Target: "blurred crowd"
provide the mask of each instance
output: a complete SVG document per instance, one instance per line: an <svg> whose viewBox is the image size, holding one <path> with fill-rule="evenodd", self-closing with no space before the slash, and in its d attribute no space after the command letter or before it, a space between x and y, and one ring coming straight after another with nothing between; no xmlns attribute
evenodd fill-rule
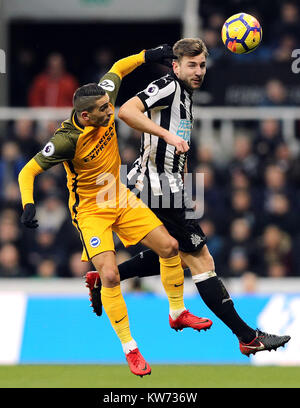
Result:
<svg viewBox="0 0 300 408"><path fill-rule="evenodd" d="M209 49L208 68L211 73L216 68L233 70L239 76L238 82L246 76L252 76L251 72L254 68L251 63L259 64L259 70L264 65L270 68L269 72L270 80L284 80L281 76L281 71L275 71L273 79L272 72L275 66L291 65L292 50L300 49L300 5L294 0L254 2L249 0L230 0L225 2L221 0L201 0L200 5L199 15L201 23L201 36ZM51 52L42 59L35 48L29 44L21 46L17 44L11 63L10 102L12 106L28 106L32 107L47 106L71 106L73 92L80 85L90 82L98 82L101 76L111 67L115 60L126 55L126 50L120 52L117 47L98 44L89 55L89 61L85 66L72 54L65 53L58 46L57 50ZM260 46L252 53L246 55L237 55L230 52L225 48L221 38L221 29L226 19L230 16L244 10L257 17L263 28L263 40ZM204 87L209 92L214 93L214 87L218 88L229 80L224 81L217 69L216 75L212 75L212 82L205 81ZM166 43L166 39L156 40L153 45L153 38L150 46L156 45L158 40ZM132 96L132 92L126 91L126 99ZM247 100L245 104L251 102L249 93L247 93ZM243 73L247 67L251 66L251 71ZM174 44L179 38L175 37L173 40ZM237 66L242 66L242 69L236 70ZM291 99L295 102L295 94ZM148 40L146 36L144 47ZM139 83L138 74L135 74L137 79ZM288 95L286 95L286 102L288 102ZM256 75L257 82L260 77ZM295 81L296 76L292 76Z"/></svg>
<svg viewBox="0 0 300 408"><path fill-rule="evenodd" d="M265 277L277 277L300 276L300 159L286 139L282 124L279 120L265 118L265 120L252 122L250 129L248 123L240 122L230 154L222 160L210 144L203 142L201 133L194 134L189 160L189 173L204 173L204 206L204 215L199 222L208 238L208 246L215 260L217 273L224 277L258 276ZM53 121L33 121L24 119L0 123L0 277L81 277L89 270L93 268L91 264L81 262L81 243L77 232L71 222L67 206L68 193L65 184L65 173L61 164L37 177L35 184L35 197L39 229L29 231L19 223L22 210L17 179L19 170L44 146L60 123ZM47 58L44 69L37 73L35 69L35 57L31 48L22 48L16 55L17 61L12 67L12 105L36 107L45 106L71 106L73 92L81 84L98 80L111 66L114 61L113 51L104 47L95 51L94 58L79 78L67 69L67 62L59 52L51 53ZM266 13L262 4L253 12L268 29L264 31L264 42L250 57L267 63L290 61L291 50L297 47L300 37L300 8L295 2L274 2L274 8ZM203 24L203 37L209 49L209 66L220 63L228 57L242 64L243 59L227 52L221 42L220 30L226 18L235 12L238 7L252 2L233 0L229 2L202 0L200 12ZM117 123L122 163L130 166L139 154L140 134L123 124ZM271 78L264 86L264 95L259 106L288 106L288 98L284 80ZM135 254L140 248L125 249L115 235L118 263L122 262ZM295 127L296 140L300 143L300 129L296 122ZM272 18L277 9L277 20Z"/></svg>
<svg viewBox="0 0 300 408"><path fill-rule="evenodd" d="M208 246L214 257L219 275L229 277L241 276L250 272L258 276L268 277L300 276L300 161L298 155L294 154L284 137L280 120L266 119L253 124L251 130L241 127L235 137L231 154L221 162L211 145L201 143L201 135L195 135L189 158L189 172L204 174L204 184L198 187L204 190L204 215L199 222L208 238ZM19 219L22 211L17 180L18 173L23 166L45 143L59 124L55 122L35 122L24 119L7 123L5 134L1 145L0 178L1 207L0 212L0 276L39 276L43 277L60 276L83 276L93 265L80 262L81 244L77 231L72 225L67 207L67 199L68 195L65 184L65 173L62 165L56 166L36 178L35 187L35 197L39 227L35 230L29 230L22 226ZM119 123L118 130L122 163L129 168L138 155L141 134ZM115 240L119 263L136 253L140 248L133 247L126 250L115 235Z"/></svg>
<svg viewBox="0 0 300 408"><path fill-rule="evenodd" d="M198 153L198 165L194 171L204 173L204 216L199 223L208 237L208 246L214 256L219 274L223 276L240 276L247 272L254 272L257 276L272 277L300 276L299 270L299 239L300 179L299 156L295 156L282 136L279 120L267 119L259 123L253 136L240 133L235 139L232 155L226 163L219 164L210 147L200 146Z"/></svg>

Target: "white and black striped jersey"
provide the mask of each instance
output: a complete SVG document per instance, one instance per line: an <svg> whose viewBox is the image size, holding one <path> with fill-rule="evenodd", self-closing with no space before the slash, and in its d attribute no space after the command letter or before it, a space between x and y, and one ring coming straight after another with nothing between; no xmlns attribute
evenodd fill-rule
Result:
<svg viewBox="0 0 300 408"><path fill-rule="evenodd" d="M191 93L175 75L171 73L149 84L146 89L137 94L145 106L145 114L152 120L159 125L173 133L181 137L190 144L193 117L192 114L192 102ZM159 196L163 194L162 186L165 186L164 179L172 193L175 193L182 189L182 173L184 169L187 153L178 156L175 152L175 147L166 143L163 139L151 134L143 133L141 141L140 156L135 162L128 176L129 179L136 178L136 186L139 190L143 189L145 177L147 177L154 195Z"/></svg>

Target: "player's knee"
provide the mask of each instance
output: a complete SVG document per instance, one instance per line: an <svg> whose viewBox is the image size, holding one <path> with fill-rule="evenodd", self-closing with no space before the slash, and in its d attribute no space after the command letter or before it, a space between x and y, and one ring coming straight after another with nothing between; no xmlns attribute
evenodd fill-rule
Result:
<svg viewBox="0 0 300 408"><path fill-rule="evenodd" d="M120 278L119 273L117 268L105 266L101 268L101 270L100 275L102 284L105 286L110 287L115 286L120 284Z"/></svg>
<svg viewBox="0 0 300 408"><path fill-rule="evenodd" d="M178 254L179 249L179 245L177 240L175 238L171 237L171 247L170 249L174 255Z"/></svg>

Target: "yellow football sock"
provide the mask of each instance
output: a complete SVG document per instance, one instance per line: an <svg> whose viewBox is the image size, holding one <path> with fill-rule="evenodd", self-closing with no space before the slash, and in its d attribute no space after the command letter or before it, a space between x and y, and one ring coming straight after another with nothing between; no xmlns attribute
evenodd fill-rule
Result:
<svg viewBox="0 0 300 408"><path fill-rule="evenodd" d="M160 258L160 270L161 280L169 300L170 310L173 311L180 310L184 310L185 308L183 297L184 285L184 273L179 255L169 258Z"/></svg>
<svg viewBox="0 0 300 408"><path fill-rule="evenodd" d="M114 329L122 344L128 342L132 340L132 338L129 326L129 321L128 317L126 304L122 295L120 285L112 288L102 287L101 292L101 296L103 307Z"/></svg>

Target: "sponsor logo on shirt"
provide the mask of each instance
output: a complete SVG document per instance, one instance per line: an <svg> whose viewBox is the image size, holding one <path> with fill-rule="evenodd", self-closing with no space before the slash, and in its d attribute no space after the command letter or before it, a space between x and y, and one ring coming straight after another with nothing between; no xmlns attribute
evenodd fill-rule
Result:
<svg viewBox="0 0 300 408"><path fill-rule="evenodd" d="M100 83L99 84L104 90L112 92L115 88L115 85L113 81L108 79L106 79Z"/></svg>
<svg viewBox="0 0 300 408"><path fill-rule="evenodd" d="M186 141L190 141L191 137L192 123L190 120L186 119L182 119L179 124L178 127L176 134L182 138Z"/></svg>

